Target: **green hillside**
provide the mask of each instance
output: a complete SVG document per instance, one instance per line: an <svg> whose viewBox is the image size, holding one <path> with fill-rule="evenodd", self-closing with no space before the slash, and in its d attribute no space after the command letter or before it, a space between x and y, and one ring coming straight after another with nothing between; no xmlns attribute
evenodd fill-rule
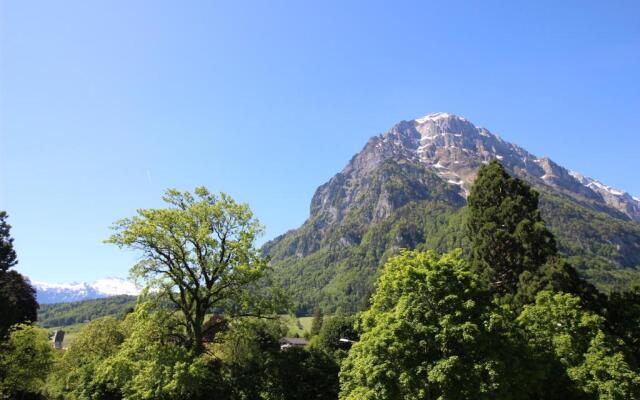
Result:
<svg viewBox="0 0 640 400"><path fill-rule="evenodd" d="M46 328L55 327L62 327L82 323L106 316L112 316L121 317L125 315L127 311L131 309L135 306L136 296L129 296L123 295L106 298L65 303L51 304L41 304L38 313L38 324Z"/></svg>
<svg viewBox="0 0 640 400"><path fill-rule="evenodd" d="M301 227L265 245L265 252L271 256L277 282L288 289L300 314L309 314L317 304L326 310L352 312L366 308L380 266L401 248L446 252L454 248L469 250L462 229L465 211L464 200L457 200L454 187L428 170L410 163L385 162L368 180L357 188L356 203L341 206L340 190L333 198L337 205L346 209L343 220L329 224L323 220L324 215L314 215ZM543 217L556 237L560 251L569 258L580 273L600 289L606 292L628 288L640 280L640 223L619 219L605 212L594 211L554 193L541 190L540 205ZM381 197L394 206L386 217L378 220L371 218L372 210L379 206Z"/></svg>

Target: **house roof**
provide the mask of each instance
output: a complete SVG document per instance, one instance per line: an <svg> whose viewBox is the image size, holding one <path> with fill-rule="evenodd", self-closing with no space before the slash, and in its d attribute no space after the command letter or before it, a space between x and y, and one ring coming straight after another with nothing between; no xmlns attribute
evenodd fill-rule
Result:
<svg viewBox="0 0 640 400"><path fill-rule="evenodd" d="M308 341L304 338L292 337L284 337L280 339L280 343L282 344L299 345L307 345Z"/></svg>

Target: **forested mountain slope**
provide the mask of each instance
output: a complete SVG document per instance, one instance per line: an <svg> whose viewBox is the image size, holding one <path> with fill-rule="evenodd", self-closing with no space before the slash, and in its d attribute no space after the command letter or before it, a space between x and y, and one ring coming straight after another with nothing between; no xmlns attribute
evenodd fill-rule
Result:
<svg viewBox="0 0 640 400"><path fill-rule="evenodd" d="M127 312L133 309L136 304L136 296L121 295L106 298L86 300L82 301L52 304L41 304L38 313L38 325L45 327L52 327L65 326L89 321L106 316L122 317Z"/></svg>
<svg viewBox="0 0 640 400"><path fill-rule="evenodd" d="M300 313L308 313L317 303L328 309L358 310L365 306L380 265L400 248L420 248L444 251L456 247L466 248L462 227L465 199L480 166L497 158L512 175L525 179L540 192L543 217L557 238L561 251L570 257L578 269L590 280L604 289L627 287L639 274L636 269L640 263L640 201L629 194L562 167L547 158L539 158L458 116L438 112L412 121L402 121L386 133L369 140L362 151L354 156L343 170L317 189L311 203L309 219L299 228L288 232L265 245L263 251L271 257L278 282L291 290Z"/></svg>

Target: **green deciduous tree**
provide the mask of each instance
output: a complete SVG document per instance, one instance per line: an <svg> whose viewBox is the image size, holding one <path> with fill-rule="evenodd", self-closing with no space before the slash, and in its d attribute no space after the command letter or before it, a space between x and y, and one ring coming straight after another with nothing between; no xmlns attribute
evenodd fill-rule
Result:
<svg viewBox="0 0 640 400"><path fill-rule="evenodd" d="M555 240L547 229L538 209L538 194L522 181L509 175L500 163L494 160L480 169L468 199L468 212L465 225L472 249L471 254L472 265L490 285L493 291L500 294L516 293L520 274L526 271L535 274L546 261L549 256L556 254Z"/></svg>
<svg viewBox="0 0 640 400"><path fill-rule="evenodd" d="M457 252L439 258L432 253L404 252L386 262L378 283L371 308L362 314L362 331L359 342L355 343L342 365L340 374L341 388L340 398L345 400L388 399L492 399L510 397L510 385L518 386L518 382L508 376L506 364L498 357L504 345L487 329L490 325L490 296L479 280L469 269Z"/></svg>
<svg viewBox="0 0 640 400"><path fill-rule="evenodd" d="M239 204L226 194L214 195L201 186L193 193L168 190L163 199L170 207L161 209L140 209L136 216L119 221L114 224L115 233L107 242L143 252L143 260L132 269L132 275L145 281L148 287L174 304L181 313L185 346L198 354L204 351L203 343L205 315L213 309L222 309L227 317L259 314L265 306L270 311L273 303L258 298L256 282L262 277L267 265L255 245L256 238L263 230L246 204Z"/></svg>
<svg viewBox="0 0 640 400"><path fill-rule="evenodd" d="M632 368L622 351L622 341L605 333L604 328L605 321L602 317L583 309L579 298L570 294L542 291L537 295L535 304L525 306L517 321L523 331L524 337L536 362L535 367L539 373L538 398L549 398L558 392L565 393L560 398L615 400L640 398L640 374Z"/></svg>
<svg viewBox="0 0 640 400"><path fill-rule="evenodd" d="M112 317L104 317L90 322L81 329L68 348L56 363L54 368L47 381L46 390L48 395L53 398L77 400L86 399L119 399L120 391L116 388L110 388L103 382L96 380L96 373L101 363L117 352L126 337L120 322Z"/></svg>
<svg viewBox="0 0 640 400"><path fill-rule="evenodd" d="M126 337L120 346L97 366L92 385L100 393L119 393L123 398L133 400L148 400L196 399L205 398L207 388L214 389L217 379L205 355L196 355L191 350L180 345L172 335L175 331L174 327L181 322L177 315L166 310L158 310L153 303L145 303L138 306L134 312L128 315L122 325ZM211 397L215 398L215 392L211 392Z"/></svg>
<svg viewBox="0 0 640 400"><path fill-rule="evenodd" d="M0 345L0 398L17 399L27 395L40 393L53 361L53 351L49 341L47 332L40 328L24 324L18 324L13 327L6 341Z"/></svg>

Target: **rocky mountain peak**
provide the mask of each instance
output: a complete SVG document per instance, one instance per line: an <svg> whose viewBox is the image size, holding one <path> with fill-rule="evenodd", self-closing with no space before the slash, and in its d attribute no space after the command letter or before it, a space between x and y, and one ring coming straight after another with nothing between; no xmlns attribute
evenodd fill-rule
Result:
<svg viewBox="0 0 640 400"><path fill-rule="evenodd" d="M612 188L593 179L582 176L559 165L548 158L539 158L516 145L508 142L484 128L477 126L465 118L451 113L437 112L409 121L402 121L394 126L386 133L371 139L360 153L355 156L340 174L340 178L350 182L364 178L373 172L386 160L392 159L398 162L415 162L427 167L447 182L458 187L460 195L467 196L480 166L494 159L498 159L511 173L528 181L535 186L539 186L570 197L594 209L607 211L619 217L640 221L640 201L624 191ZM321 204L320 198L315 198L313 210L318 211Z"/></svg>

